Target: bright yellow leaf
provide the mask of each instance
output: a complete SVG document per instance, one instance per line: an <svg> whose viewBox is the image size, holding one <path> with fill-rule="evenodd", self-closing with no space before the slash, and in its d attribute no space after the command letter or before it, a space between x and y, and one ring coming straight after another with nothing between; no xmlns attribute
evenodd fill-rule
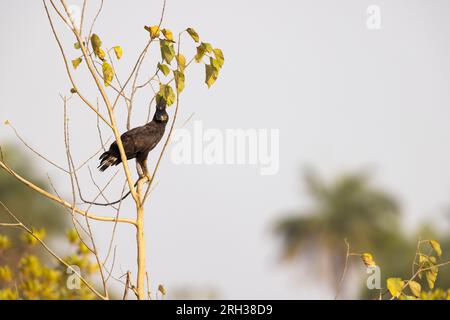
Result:
<svg viewBox="0 0 450 320"><path fill-rule="evenodd" d="M113 79L114 75L114 71L112 67L109 63L105 61L102 66L103 75L104 81L105 86L108 87L111 83Z"/></svg>
<svg viewBox="0 0 450 320"><path fill-rule="evenodd" d="M440 256L442 255L442 250L440 245L438 241L434 240L430 240L429 242L433 249L439 257Z"/></svg>
<svg viewBox="0 0 450 320"><path fill-rule="evenodd" d="M165 38L170 41L174 41L173 36L173 34L171 30L167 29L163 29L161 30Z"/></svg>
<svg viewBox="0 0 450 320"><path fill-rule="evenodd" d="M82 60L82 59L80 56L79 58L72 60L72 64L75 69L81 64Z"/></svg>
<svg viewBox="0 0 450 320"><path fill-rule="evenodd" d="M361 256L362 259L364 263L367 267L372 267L376 266L376 264L374 260L372 255L369 253L363 253Z"/></svg>
<svg viewBox="0 0 450 320"><path fill-rule="evenodd" d="M401 295L404 284L403 280L400 278L388 278L387 281L387 287L392 296L397 298Z"/></svg>
<svg viewBox="0 0 450 320"><path fill-rule="evenodd" d="M155 26L147 27L149 26L144 26L145 30L146 30L150 33L151 39L153 39L159 37L160 33L160 29L158 25L153 25Z"/></svg>
<svg viewBox="0 0 450 320"><path fill-rule="evenodd" d="M414 281L409 281L409 286L411 291L415 297L420 297L421 291L421 286L418 282Z"/></svg>
<svg viewBox="0 0 450 320"><path fill-rule="evenodd" d="M117 46L113 47L115 54L118 60L120 60L123 54L123 52L121 46Z"/></svg>

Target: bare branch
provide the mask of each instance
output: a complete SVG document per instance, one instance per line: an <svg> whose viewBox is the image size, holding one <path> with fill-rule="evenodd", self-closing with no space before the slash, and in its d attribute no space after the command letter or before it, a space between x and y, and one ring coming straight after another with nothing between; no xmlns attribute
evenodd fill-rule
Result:
<svg viewBox="0 0 450 320"><path fill-rule="evenodd" d="M45 0L43 0L43 2L47 15L52 31L57 42L61 53L62 54L66 70L67 73L70 81L77 94L84 103L102 119L102 121L110 127L111 127L111 124L99 113L97 111L92 105L79 91L79 90L76 85L72 74L68 63L68 59L67 58L63 47L54 27L48 8L45 2ZM54 5L52 1L50 1L53 5Z"/></svg>

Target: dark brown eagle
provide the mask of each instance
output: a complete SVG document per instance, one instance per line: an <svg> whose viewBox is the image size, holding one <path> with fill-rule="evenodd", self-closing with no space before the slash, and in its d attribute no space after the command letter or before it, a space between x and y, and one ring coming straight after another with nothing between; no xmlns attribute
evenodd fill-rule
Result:
<svg viewBox="0 0 450 320"><path fill-rule="evenodd" d="M168 115L166 111L166 101L162 98L157 101L156 110L152 121L142 126L134 128L121 135L121 140L128 160L131 159L136 158L137 169L140 177L146 177L150 178L147 167L146 162L149 153L161 140L164 134L166 125L168 121ZM100 163L98 167L101 172L105 171L108 167L117 165L122 162L116 140L110 147L108 151L105 152L99 157Z"/></svg>

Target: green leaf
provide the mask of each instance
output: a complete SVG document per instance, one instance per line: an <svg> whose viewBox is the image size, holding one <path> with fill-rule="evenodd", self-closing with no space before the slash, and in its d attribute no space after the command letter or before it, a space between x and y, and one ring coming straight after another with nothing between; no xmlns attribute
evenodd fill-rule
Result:
<svg viewBox="0 0 450 320"><path fill-rule="evenodd" d="M440 245L438 241L434 240L429 240L429 242L431 246L436 253L439 257L442 255L442 250Z"/></svg>
<svg viewBox="0 0 450 320"><path fill-rule="evenodd" d="M91 37L91 45L93 49L94 54L98 57L101 49L102 42L98 35L97 34L93 34Z"/></svg>
<svg viewBox="0 0 450 320"><path fill-rule="evenodd" d="M76 49L80 49L81 47L79 42L75 42L77 43L74 43L74 48Z"/></svg>
<svg viewBox="0 0 450 320"><path fill-rule="evenodd" d="M387 281L387 287L392 296L397 298L401 295L404 284L402 279L400 278L388 278Z"/></svg>
<svg viewBox="0 0 450 320"><path fill-rule="evenodd" d="M186 30L191 37L195 42L199 42L199 36L197 32L192 28L187 28Z"/></svg>
<svg viewBox="0 0 450 320"><path fill-rule="evenodd" d="M175 51L173 45L170 41L161 39L159 42L160 42L161 55L164 61L165 60L170 66L171 62L175 56Z"/></svg>
<svg viewBox="0 0 450 320"><path fill-rule="evenodd" d="M414 281L409 281L409 286L412 293L415 297L420 297L421 291L421 286L418 282Z"/></svg>
<svg viewBox="0 0 450 320"><path fill-rule="evenodd" d="M80 56L79 58L72 60L72 64L75 70L78 66L79 66L82 61L82 59Z"/></svg>
<svg viewBox="0 0 450 320"><path fill-rule="evenodd" d="M111 83L113 79L114 75L114 71L112 67L107 61L103 62L102 67L104 82L105 86L108 87Z"/></svg>
<svg viewBox="0 0 450 320"><path fill-rule="evenodd" d="M113 47L113 48L117 59L120 60L123 54L123 50L122 50L121 46L117 46Z"/></svg>
<svg viewBox="0 0 450 320"><path fill-rule="evenodd" d="M222 50L218 48L213 49L214 55L218 62L221 68L223 66L224 62L224 56Z"/></svg>
<svg viewBox="0 0 450 320"><path fill-rule="evenodd" d="M218 74L217 69L216 69L211 65L205 65L205 82L208 86L209 89L217 79L218 78Z"/></svg>
<svg viewBox="0 0 450 320"><path fill-rule="evenodd" d="M178 94L180 93L184 90L185 84L185 76L183 72L179 71L174 71L174 76L176 84L176 86Z"/></svg>
<svg viewBox="0 0 450 320"><path fill-rule="evenodd" d="M164 36L167 40L172 42L174 41L173 36L173 34L171 30L167 29L163 29L161 30Z"/></svg>
<svg viewBox="0 0 450 320"><path fill-rule="evenodd" d="M149 26L144 26L144 29L148 31L150 34L151 39L153 39L159 37L160 33L160 29L158 25L153 25L155 26L147 27Z"/></svg>
<svg viewBox="0 0 450 320"><path fill-rule="evenodd" d="M186 65L186 61L185 56L180 53L180 54L177 55L176 58L178 66L178 68L180 71L184 71Z"/></svg>
<svg viewBox="0 0 450 320"><path fill-rule="evenodd" d="M158 63L158 69L162 71L162 73L166 76L170 73L170 69L167 65Z"/></svg>

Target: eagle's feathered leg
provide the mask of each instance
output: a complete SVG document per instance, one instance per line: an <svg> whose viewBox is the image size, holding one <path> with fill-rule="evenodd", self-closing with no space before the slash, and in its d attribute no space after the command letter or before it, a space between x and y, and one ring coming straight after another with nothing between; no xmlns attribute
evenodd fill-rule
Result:
<svg viewBox="0 0 450 320"><path fill-rule="evenodd" d="M146 178L148 180L146 181L151 181L151 176L148 170L147 165L147 159L136 159L136 165L138 174L140 179Z"/></svg>
<svg viewBox="0 0 450 320"><path fill-rule="evenodd" d="M136 162L136 170L138 174L140 180L144 175L143 170L143 169L141 164L137 159Z"/></svg>
<svg viewBox="0 0 450 320"><path fill-rule="evenodd" d="M148 173L147 163L145 160L143 163L143 171L144 177L146 177L148 181L151 181L151 176L149 172Z"/></svg>

